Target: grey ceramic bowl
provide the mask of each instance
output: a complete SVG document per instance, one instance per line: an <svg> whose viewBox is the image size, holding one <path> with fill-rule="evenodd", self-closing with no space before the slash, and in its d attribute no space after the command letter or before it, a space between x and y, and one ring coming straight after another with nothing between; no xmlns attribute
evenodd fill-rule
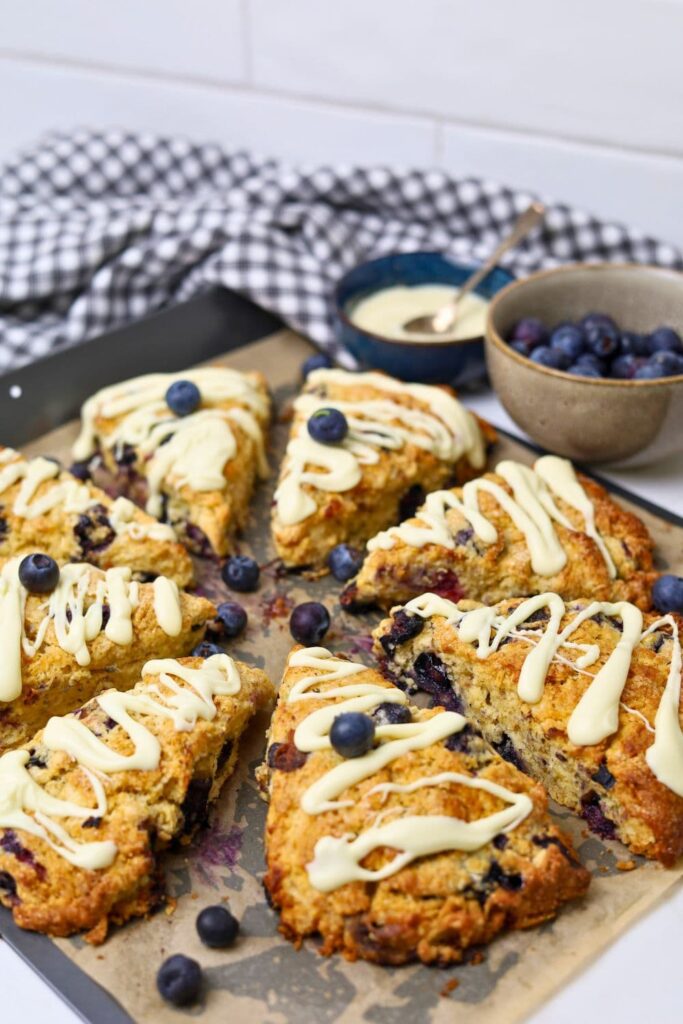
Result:
<svg viewBox="0 0 683 1024"><path fill-rule="evenodd" d="M515 352L503 339L517 320L527 316L537 317L550 326L565 320L577 320L590 312L603 312L612 316L623 329L645 333L666 324L683 333L683 274L672 270L633 264L572 265L538 273L505 288L491 301L485 343L489 375L500 400L512 418L539 446L581 462L642 466L683 450L683 376L649 380L621 380L582 378L536 364Z"/></svg>

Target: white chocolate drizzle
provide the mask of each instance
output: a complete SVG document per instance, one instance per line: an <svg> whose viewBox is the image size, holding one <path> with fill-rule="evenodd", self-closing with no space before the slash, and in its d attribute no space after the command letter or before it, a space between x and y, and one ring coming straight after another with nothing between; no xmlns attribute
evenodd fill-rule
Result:
<svg viewBox="0 0 683 1024"><path fill-rule="evenodd" d="M376 824L356 837L323 836L316 844L313 860L307 865L309 880L318 891L329 892L353 880L381 880L395 873L419 857L454 849L472 851L486 845L496 834L516 828L532 810L532 802L526 794L513 792L485 779L454 773L444 773L436 776L424 777L408 785L380 784L370 789L364 798L377 793L412 792L424 786L459 784L487 791L509 804L506 808L473 823L441 815L408 815L385 825ZM365 666L335 657L324 648L301 649L291 656L289 666L314 670L298 679L286 698L291 703L308 699L323 700L345 697L341 702L315 710L300 722L295 732L294 741L298 749L305 752L330 748L329 732L336 716L349 711L370 712L384 702L407 704L407 698L400 690L372 683L354 682L353 676L368 671ZM315 815L354 805L354 801L338 799L344 791L372 776L404 754L427 747L462 729L467 720L455 712L443 712L428 719L406 723L378 726L375 735L379 744L363 756L342 761L309 786L301 798L301 807L308 814ZM390 847L400 852L379 870L371 871L362 867L361 862L371 851L382 847ZM310 687L335 682L342 684L314 692Z"/></svg>
<svg viewBox="0 0 683 1024"><path fill-rule="evenodd" d="M555 456L544 456L536 461L533 469L510 460L503 461L496 468L496 472L513 490L512 496L494 480L479 478L464 484L461 499L451 490L437 491L428 495L424 505L416 514L417 523L407 522L380 533L367 543L368 551L392 549L397 540L414 547L436 544L450 550L455 547L455 539L447 519L447 510L455 510L469 523L478 539L488 545L495 543L498 536L496 528L479 510L479 495L483 492L493 496L525 538L533 571L543 576L551 576L561 571L567 563L567 557L553 525L553 521L572 531L577 529L554 502L555 495L583 516L583 531L594 540L604 560L611 578L616 577L616 568L604 541L597 531L593 505L577 478L571 462Z"/></svg>
<svg viewBox="0 0 683 1024"><path fill-rule="evenodd" d="M383 398L350 401L320 397L307 391L300 395L293 404L300 425L288 443L284 475L275 493L278 521L284 525L292 525L304 520L316 510L316 501L303 487L330 492L345 492L356 486L362 478L362 466L376 464L380 458L380 450L399 450L409 443L430 452L443 461L455 462L464 455L475 468L483 467L485 460L484 441L475 417L443 389L417 384L405 384L378 373L351 374L341 370L320 369L309 374L307 385L369 386L385 393ZM340 444L328 445L318 443L308 434L307 421L316 410L331 406L343 412L349 425L349 434ZM425 405L427 409L412 408L400 401L401 397L414 399Z"/></svg>
<svg viewBox="0 0 683 1024"><path fill-rule="evenodd" d="M594 746L618 731L620 707L639 718L643 716L621 703L636 646L655 630L667 626L671 627L671 659L667 682L655 717L654 740L646 753L646 760L656 779L683 798L683 733L680 722L681 666L681 646L678 628L673 615L663 616L643 632L643 613L630 602L593 602L576 612L564 628L559 628L568 606L557 594L546 593L524 600L506 616L493 607L483 607L468 611L461 610L454 602L434 594L421 595L404 605L405 611L422 617L441 616L454 626L461 641L477 645L477 657L484 659L497 650L504 639L511 636L532 644L532 649L524 660L518 681L518 696L527 703L538 703L542 698L547 674L552 660L560 660L579 673L600 659L601 651L596 644L574 644L570 639L580 625L597 614L620 618L623 626L617 643L573 710L567 725L567 736L577 746ZM523 629L523 625L536 611L548 608L549 618L543 629ZM582 651L575 662L559 655L562 648Z"/></svg>
<svg viewBox="0 0 683 1024"><path fill-rule="evenodd" d="M221 367L209 367L176 374L152 374L126 381L100 390L83 405L81 432L72 449L75 459L86 459L94 454L99 443L115 450L126 444L136 447L143 459L149 490L146 511L157 518L162 512L162 486L166 480L178 488L185 486L199 492L222 490L226 487L224 468L237 454L237 442L232 426L236 426L251 438L256 450L259 474L264 478L268 472L262 423L268 418L268 400L248 376L237 371ZM173 382L181 379L195 382L201 393L201 408L189 415L177 418L165 402L166 391ZM97 423L101 419L115 421L106 433L99 434ZM220 403L235 402L234 406L223 408Z"/></svg>
<svg viewBox="0 0 683 1024"><path fill-rule="evenodd" d="M158 738L136 716L154 715L170 719L176 731L190 731L199 719L210 721L218 714L214 696L232 696L240 691L241 681L234 661L225 653L208 658L199 669L190 668L173 659L153 660L144 665L142 676L159 675L159 683L149 683L143 692L122 693L111 689L95 698L102 710L125 730L134 749L131 754L120 754L102 741L79 719L71 715L50 719L43 733L42 742L48 749L65 752L75 759L91 784L96 800L94 809L51 797L27 771L28 752L24 750L10 751L0 757L0 828L22 829L46 841L57 853L76 866L92 870L103 869L112 863L118 851L112 841L82 843L75 841L53 818L85 819L93 816L102 817L107 814L106 783L108 774L124 771L158 769L160 762L161 748ZM177 683L178 678L188 685L182 686Z"/></svg>
<svg viewBox="0 0 683 1024"><path fill-rule="evenodd" d="M19 580L18 569L21 558L17 557L7 562L0 572L0 704L16 699L22 691L22 655L32 659L43 645L49 625L53 624L55 641L62 650L71 655L80 666L88 666L91 660L89 645L101 632L112 642L121 646L129 646L133 640L132 615L139 602L139 584L131 579L131 570L127 567L116 567L104 571L83 563L69 563L61 568L57 586L45 599L42 616L31 639L27 638L25 616L28 593ZM160 627L168 636L178 636L182 627L182 611L180 594L174 582L160 576L154 583L154 611ZM105 624L104 606L110 610Z"/></svg>

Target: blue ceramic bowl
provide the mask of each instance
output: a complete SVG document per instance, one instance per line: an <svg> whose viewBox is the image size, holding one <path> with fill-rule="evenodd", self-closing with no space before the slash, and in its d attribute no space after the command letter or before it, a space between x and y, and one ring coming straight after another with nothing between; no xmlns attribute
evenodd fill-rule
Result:
<svg viewBox="0 0 683 1024"><path fill-rule="evenodd" d="M384 256L359 265L341 279L335 291L335 331L340 342L367 368L380 369L400 379L420 382L466 384L485 377L483 336L455 341L418 342L389 338L361 329L351 321L349 314L359 300L378 290L395 285L407 286L434 284L461 285L477 267L458 263L436 252L414 252ZM475 291L484 298L489 299L514 280L513 275L499 266L489 273Z"/></svg>

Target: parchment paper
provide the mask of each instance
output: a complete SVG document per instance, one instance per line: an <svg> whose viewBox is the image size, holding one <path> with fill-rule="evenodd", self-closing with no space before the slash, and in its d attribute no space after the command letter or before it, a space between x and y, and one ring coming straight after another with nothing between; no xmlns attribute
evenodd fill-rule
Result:
<svg viewBox="0 0 683 1024"><path fill-rule="evenodd" d="M155 989L155 974L164 957L179 951L196 958L204 967L207 983L202 1003L187 1013L207 1024L334 1024L475 1021L479 1024L509 1024L524 1019L550 994L663 896L682 877L683 865L671 871L630 855L620 844L599 841L573 814L557 806L552 812L573 837L581 859L595 876L587 898L566 908L555 921L536 929L505 935L474 957L474 962L444 970L415 966L394 969L319 957L313 941L298 951L277 934L277 917L267 906L260 881L263 870L263 830L266 808L257 793L253 773L261 758L267 721L262 718L245 737L239 771L226 788L214 812L211 825L190 847L167 856L165 863L171 906L149 920L133 922L112 935L104 946L92 949L79 939L57 941L60 949L113 995L139 1024L176 1024L183 1014L163 1004ZM311 349L299 336L284 331L222 359L235 368L263 370L273 390L279 414L271 446L272 479L260 489L241 550L253 554L264 567L259 592L239 597L251 617L247 634L229 648L231 655L264 668L277 684L291 640L287 624L291 608L302 599L324 600L334 620L325 644L368 661L369 636L378 616L353 617L340 611L336 598L338 585L328 579L311 582L299 576L285 577L278 573L268 529L270 500L288 429L287 407L297 389L299 365ZM211 951L201 944L195 932L195 916L206 905L226 900L241 922L241 937L231 951ZM657 540L661 564L683 572L683 531L633 506ZM27 454L54 454L69 463L68 449L76 428L72 423L27 446ZM219 601L227 597L216 570L198 560L202 586ZM511 457L530 464L534 456L525 447L502 439L493 460Z"/></svg>

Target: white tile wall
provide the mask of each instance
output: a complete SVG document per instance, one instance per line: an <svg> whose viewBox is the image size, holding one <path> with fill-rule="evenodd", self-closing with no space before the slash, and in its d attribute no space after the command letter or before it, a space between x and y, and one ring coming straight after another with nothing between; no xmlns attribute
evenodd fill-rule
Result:
<svg viewBox="0 0 683 1024"><path fill-rule="evenodd" d="M318 0L117 0L115 5L78 0L34 0L3 6L0 33L0 160L47 128L113 124L181 134L303 161L385 162L423 166L437 164L461 173L486 176L580 204L599 214L624 220L683 245L683 220L679 214L683 189L683 0L483 0L349 0L335 4Z"/></svg>

